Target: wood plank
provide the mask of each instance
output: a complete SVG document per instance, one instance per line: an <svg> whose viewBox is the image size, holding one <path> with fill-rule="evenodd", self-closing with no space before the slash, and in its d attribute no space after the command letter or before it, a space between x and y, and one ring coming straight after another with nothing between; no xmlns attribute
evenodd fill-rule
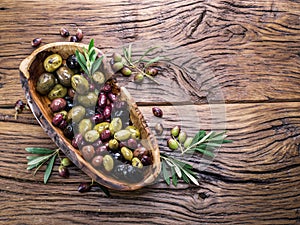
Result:
<svg viewBox="0 0 300 225"><path fill-rule="evenodd" d="M299 154L300 132L300 118L299 111L300 103L296 102L281 103L255 104L227 104L216 108L225 108L226 112L225 117L211 113L223 111L214 109L207 105L192 106L197 112L200 122L195 123L196 117L191 115L181 116L180 109L188 106L161 106L164 112L163 123L167 131L160 138L160 146L162 151L168 151L165 144L169 129L176 124L180 124L191 135L200 128L208 130L212 128L222 130L225 122L229 137L235 142L221 146L216 156L205 168L199 167L196 163L203 163L196 154L188 160L199 169L200 187L191 187L181 182L178 187L169 187L161 180L152 186L133 192L112 192L112 198L106 198L103 193L98 190L83 194L78 193L76 189L79 182L89 180L83 173L74 167L70 167L71 175L69 179L60 179L55 169L48 185L42 185L42 173L38 173L35 178L26 169L25 147L38 145L52 148L56 148L39 125L34 122L33 116L29 113L21 114L16 122L11 114L11 109L0 109L0 137L2 145L0 147L0 169L1 192L0 221L6 224L14 224L21 221L25 224L39 224L45 222L52 224L56 224L62 220L69 224L95 223L97 221L105 224L118 223L136 223L163 224L176 222L180 224L218 223L243 224L290 224L299 222L300 193L298 187L300 183L299 173L300 161ZM150 106L142 106L141 109L151 126L158 122L157 118L153 117ZM215 120L220 126L215 126ZM57 162L55 168L59 167Z"/></svg>
<svg viewBox="0 0 300 225"><path fill-rule="evenodd" d="M266 1L258 0L247 2L236 3L218 0L213 2L188 0L189 1L155 1L145 0L141 5L138 0L130 3L124 0L116 1L85 1L83 6L82 2L74 1L66 6L64 1L59 3L33 1L15 1L3 0L0 4L1 9L0 20L1 34L0 45L1 49L0 68L0 105L10 106L23 95L19 83L18 68L20 61L30 54L33 49L30 45L30 41L36 37L42 37L45 43L66 40L59 36L58 31L61 26L67 26L74 35L77 26L81 28L85 35L83 42L87 43L92 38L96 39L97 46L103 49L106 53L110 54L121 46L133 42L137 42L136 47L137 54L154 43L161 44L178 66L182 66L190 72L180 79L180 73L174 74L167 73L157 78L162 82L161 86L147 85L139 86L129 83L128 87L138 102L164 101L171 96L175 95L177 101L205 102L209 101L244 102L271 101L299 101L299 71L300 23L299 19L300 5L291 1ZM163 99L159 98L163 92Z"/></svg>

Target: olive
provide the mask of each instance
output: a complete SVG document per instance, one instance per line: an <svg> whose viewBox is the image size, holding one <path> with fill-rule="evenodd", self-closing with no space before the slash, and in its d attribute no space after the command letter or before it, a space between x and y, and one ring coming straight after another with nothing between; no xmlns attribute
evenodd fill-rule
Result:
<svg viewBox="0 0 300 225"><path fill-rule="evenodd" d="M62 165L60 165L58 169L58 172L60 176L64 178L68 178L69 176L69 172L68 168Z"/></svg>
<svg viewBox="0 0 300 225"><path fill-rule="evenodd" d="M70 139L72 139L74 136L73 126L71 124L67 125L67 126L63 131L64 136Z"/></svg>
<svg viewBox="0 0 300 225"><path fill-rule="evenodd" d="M76 56L77 55L72 54L74 55L71 55L67 58L66 63L69 68L76 71L76 70L80 70L80 64L79 64L77 59Z"/></svg>
<svg viewBox="0 0 300 225"><path fill-rule="evenodd" d="M96 155L102 155L102 156L108 153L108 150L106 145L101 145L103 146L99 146L99 147L95 149Z"/></svg>
<svg viewBox="0 0 300 225"><path fill-rule="evenodd" d="M131 150L126 147L122 147L121 149L121 153L123 156L125 160L131 161L133 157L133 154Z"/></svg>
<svg viewBox="0 0 300 225"><path fill-rule="evenodd" d="M134 78L134 82L137 83L142 83L142 82L144 79L144 75L141 73L139 73L135 75Z"/></svg>
<svg viewBox="0 0 300 225"><path fill-rule="evenodd" d="M153 111L154 116L158 117L162 117L163 115L163 113L161 109L157 107L153 107L152 109L152 113Z"/></svg>
<svg viewBox="0 0 300 225"><path fill-rule="evenodd" d="M70 42L78 42L78 40L77 36L74 35L70 37Z"/></svg>
<svg viewBox="0 0 300 225"><path fill-rule="evenodd" d="M145 155L149 155L149 151L144 147L138 147L140 148L136 148L133 152L133 156L138 158L140 159Z"/></svg>
<svg viewBox="0 0 300 225"><path fill-rule="evenodd" d="M182 143L180 144L184 143L187 138L187 136L186 132L182 131L180 131L180 132L177 138L178 138L179 143Z"/></svg>
<svg viewBox="0 0 300 225"><path fill-rule="evenodd" d="M186 148L190 146L193 140L193 138L191 137L187 137L187 138L184 143L184 147Z"/></svg>
<svg viewBox="0 0 300 225"><path fill-rule="evenodd" d="M115 139L111 139L110 141L109 139L108 146L111 150L117 150L119 146L119 142Z"/></svg>
<svg viewBox="0 0 300 225"><path fill-rule="evenodd" d="M112 107L110 106L106 106L103 111L104 120L105 119L109 119L111 117L111 113Z"/></svg>
<svg viewBox="0 0 300 225"><path fill-rule="evenodd" d="M91 123L90 119L83 119L79 122L78 129L79 133L84 134L88 131L92 129L92 121Z"/></svg>
<svg viewBox="0 0 300 225"><path fill-rule="evenodd" d="M115 62L112 66L113 71L116 72L120 71L124 66L122 62Z"/></svg>
<svg viewBox="0 0 300 225"><path fill-rule="evenodd" d="M63 130L64 129L66 128L68 124L66 120L62 120L60 124L59 123L58 127Z"/></svg>
<svg viewBox="0 0 300 225"><path fill-rule="evenodd" d="M91 118L91 121L95 124L96 124L100 123L104 121L104 118L102 113L98 113L94 114Z"/></svg>
<svg viewBox="0 0 300 225"><path fill-rule="evenodd" d="M78 123L84 118L86 111L86 110L83 106L77 105L79 106L75 106L68 112L67 116L67 120L70 121L77 123Z"/></svg>
<svg viewBox="0 0 300 225"><path fill-rule="evenodd" d="M112 88L110 84L105 84L102 88L101 90L107 93L110 92L111 92Z"/></svg>
<svg viewBox="0 0 300 225"><path fill-rule="evenodd" d="M168 147L172 150L177 150L179 146L176 140L172 138L169 138L167 142Z"/></svg>
<svg viewBox="0 0 300 225"><path fill-rule="evenodd" d="M127 147L131 149L136 149L137 147L137 143L136 139L131 138L127 140Z"/></svg>
<svg viewBox="0 0 300 225"><path fill-rule="evenodd" d="M82 30L78 28L76 32L76 35L75 35L78 41L81 41L83 38L83 34Z"/></svg>
<svg viewBox="0 0 300 225"><path fill-rule="evenodd" d="M92 76L93 80L97 85L101 85L105 83L105 76L102 72L98 71L96 71Z"/></svg>
<svg viewBox="0 0 300 225"><path fill-rule="evenodd" d="M104 92L100 92L98 99L98 106L101 108L105 108L105 107L107 103L107 97L105 93Z"/></svg>
<svg viewBox="0 0 300 225"><path fill-rule="evenodd" d="M95 168L99 168L102 164L103 160L103 156L99 155L95 156L92 160L92 163L91 163Z"/></svg>
<svg viewBox="0 0 300 225"><path fill-rule="evenodd" d="M114 152L110 154L112 155L111 156L115 159L119 161L124 161L124 159L121 153L119 152Z"/></svg>
<svg viewBox="0 0 300 225"><path fill-rule="evenodd" d="M143 155L141 159L141 161L143 165L144 166L148 166L152 164L152 158L151 157L147 155Z"/></svg>
<svg viewBox="0 0 300 225"><path fill-rule="evenodd" d="M94 147L91 145L88 145L84 146L81 150L83 157L85 160L89 161L94 157L95 153Z"/></svg>
<svg viewBox="0 0 300 225"><path fill-rule="evenodd" d="M132 166L132 165L125 164L121 164L116 166L115 167L114 172L114 176L118 178L119 179L132 182L139 182L143 177L142 172L141 170L137 168Z"/></svg>
<svg viewBox="0 0 300 225"><path fill-rule="evenodd" d="M59 68L61 66L62 62L62 57L60 55L56 54L53 54L49 56L44 60L44 67L47 72L53 72Z"/></svg>
<svg viewBox="0 0 300 225"><path fill-rule="evenodd" d="M61 160L61 165L65 166L66 167L70 166L72 163L70 159L66 157Z"/></svg>
<svg viewBox="0 0 300 225"><path fill-rule="evenodd" d="M96 130L91 130L87 131L84 135L85 140L90 143L92 143L96 141L98 138L99 140L100 135L99 134Z"/></svg>
<svg viewBox="0 0 300 225"><path fill-rule="evenodd" d="M42 73L38 79L36 86L36 89L40 94L45 95L49 93L51 89L55 86L56 82L55 76L51 73Z"/></svg>
<svg viewBox="0 0 300 225"><path fill-rule="evenodd" d="M132 126L128 126L127 125L126 130L130 131L131 135L131 138L138 139L140 138L140 132L136 127Z"/></svg>
<svg viewBox="0 0 300 225"><path fill-rule="evenodd" d="M105 130L101 132L100 137L101 141L103 141L104 142L109 140L111 136L111 134L109 130Z"/></svg>
<svg viewBox="0 0 300 225"><path fill-rule="evenodd" d="M78 103L86 107L95 107L97 103L98 96L93 92L89 92L88 94L84 95L79 95L78 98Z"/></svg>
<svg viewBox="0 0 300 225"><path fill-rule="evenodd" d="M60 83L61 84L67 87L70 87L71 85L71 78L74 74L74 72L72 70L65 66L61 66L56 72L58 79Z"/></svg>
<svg viewBox="0 0 300 225"><path fill-rule="evenodd" d="M66 100L62 98L57 98L53 100L52 101L50 105L50 108L52 112L57 112L63 110L66 106Z"/></svg>
<svg viewBox="0 0 300 225"><path fill-rule="evenodd" d="M122 129L122 120L118 117L114 118L113 118L109 126L109 129L112 135L113 135L118 131Z"/></svg>
<svg viewBox="0 0 300 225"><path fill-rule="evenodd" d="M78 192L83 193L83 192L87 192L91 190L92 184L87 182L82 182L78 187Z"/></svg>
<svg viewBox="0 0 300 225"><path fill-rule="evenodd" d="M62 114L63 118L63 119L67 119L67 111L63 110L55 113L54 112L54 116L57 114Z"/></svg>
<svg viewBox="0 0 300 225"><path fill-rule="evenodd" d="M121 73L125 76L129 76L133 73L132 72L128 67L123 67L121 71Z"/></svg>
<svg viewBox="0 0 300 225"><path fill-rule="evenodd" d="M133 158L132 159L132 166L139 168L143 168L143 165L141 161L139 161L141 160L136 157L135 157Z"/></svg>
<svg viewBox="0 0 300 225"><path fill-rule="evenodd" d="M68 88L68 93L67 91L68 96L72 98L73 99L76 93L76 91L72 88Z"/></svg>
<svg viewBox="0 0 300 225"><path fill-rule="evenodd" d="M97 139L97 140L92 143L92 144L94 147L96 149L104 144L103 143L100 139ZM97 131L96 130L96 132L97 132ZM99 135L99 137L100 137L100 136Z"/></svg>
<svg viewBox="0 0 300 225"><path fill-rule="evenodd" d="M114 94L110 92L110 93L107 94L108 99L112 102L115 102L117 100L117 96Z"/></svg>
<svg viewBox="0 0 300 225"><path fill-rule="evenodd" d="M42 43L42 39L40 38L36 38L32 40L31 44L33 47L37 47L38 46Z"/></svg>
<svg viewBox="0 0 300 225"><path fill-rule="evenodd" d="M155 68L151 67L147 67L145 71L145 73L151 76L156 76L158 74L158 70Z"/></svg>
<svg viewBox="0 0 300 225"><path fill-rule="evenodd" d="M108 172L112 171L112 170L114 167L114 161L112 157L113 156L111 156L107 154L107 156L106 154L103 158L103 163L104 169Z"/></svg>
<svg viewBox="0 0 300 225"><path fill-rule="evenodd" d="M63 115L59 113L55 115L54 116L52 119L52 124L55 126L59 126L59 125L63 120Z"/></svg>
<svg viewBox="0 0 300 225"><path fill-rule="evenodd" d="M157 135L162 135L164 129L162 124L161 123L157 123L155 126L155 131Z"/></svg>
<svg viewBox="0 0 300 225"><path fill-rule="evenodd" d="M72 146L78 149L79 148L81 143L83 139L83 138L82 134L78 133L79 134L76 134L72 140L72 143L71 141Z"/></svg>
<svg viewBox="0 0 300 225"><path fill-rule="evenodd" d="M180 126L177 125L171 129L171 134L173 137L177 137L179 134L181 130Z"/></svg>
<svg viewBox="0 0 300 225"><path fill-rule="evenodd" d="M63 86L60 84L56 84L53 88L48 94L48 98L51 100L58 98L62 98L66 96L67 92L67 88Z"/></svg>
<svg viewBox="0 0 300 225"><path fill-rule="evenodd" d="M110 123L108 122L102 122L100 123L96 125L95 125L93 129L99 132L100 135L104 130L109 129L109 127Z"/></svg>
<svg viewBox="0 0 300 225"><path fill-rule="evenodd" d="M81 75L77 74L75 75L73 75L71 79L71 83L72 87L78 94L82 95L86 94L89 90L89 83L85 77Z"/></svg>
<svg viewBox="0 0 300 225"><path fill-rule="evenodd" d="M62 27L61 26L59 33L60 31L60 35L63 37L68 37L70 34L68 30L66 28Z"/></svg>
<svg viewBox="0 0 300 225"><path fill-rule="evenodd" d="M121 54L117 53L113 53L112 57L114 62L122 62L122 58Z"/></svg>
<svg viewBox="0 0 300 225"><path fill-rule="evenodd" d="M65 109L66 111L70 111L74 106L74 104L72 100L66 100L66 105Z"/></svg>
<svg viewBox="0 0 300 225"><path fill-rule="evenodd" d="M114 134L114 138L118 140L119 141L124 141L128 140L131 136L131 132L128 130L121 130L119 131L118 131Z"/></svg>

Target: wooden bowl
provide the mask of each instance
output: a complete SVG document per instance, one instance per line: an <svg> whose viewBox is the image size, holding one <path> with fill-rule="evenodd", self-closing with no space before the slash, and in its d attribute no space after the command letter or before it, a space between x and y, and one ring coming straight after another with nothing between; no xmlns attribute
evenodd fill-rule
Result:
<svg viewBox="0 0 300 225"><path fill-rule="evenodd" d="M92 165L83 158L81 152L72 146L70 140L65 137L60 129L52 125L51 123L53 115L49 107L50 101L47 96L40 95L36 90L36 83L39 76L44 72L43 62L46 57L54 53L57 53L61 55L63 59L66 59L69 55L74 54L77 48L81 52L83 47L87 48L88 46L80 43L64 42L58 42L56 43L47 44L37 49L29 56L22 61L19 68L21 82L29 105L34 115L39 123L49 136L71 161L95 181L109 188L117 190L134 190L152 184L160 173L160 155L157 142L150 129L147 125L141 112L125 87L120 87L120 98L128 103L128 108L131 120L135 126L139 129L143 140L143 145L149 149L153 158L153 164L145 168L144 178L140 181L136 183L129 183L115 178L95 169ZM110 65L105 57L100 69L107 77L113 75ZM97 49L101 55L102 54L100 50Z"/></svg>

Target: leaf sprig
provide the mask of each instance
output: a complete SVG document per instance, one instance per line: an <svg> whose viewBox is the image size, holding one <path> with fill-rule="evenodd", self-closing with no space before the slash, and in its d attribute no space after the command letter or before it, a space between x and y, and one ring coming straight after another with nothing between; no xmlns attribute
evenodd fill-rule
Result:
<svg viewBox="0 0 300 225"><path fill-rule="evenodd" d="M94 46L94 39L91 39L90 43L89 44L88 49L84 48L83 49L83 54L77 50L76 49L75 54L79 64L83 70L87 75L91 77L99 68L102 62L103 58L103 56L99 57Z"/></svg>
<svg viewBox="0 0 300 225"><path fill-rule="evenodd" d="M191 144L186 148L177 141L175 137L172 137L177 143L179 145L182 155L187 154L191 154L195 152L198 152L206 156L213 158L214 156L214 150L219 147L224 143L230 143L233 141L225 139L227 136L225 132L217 133L213 131L206 134L205 130L199 130L193 138ZM161 156L162 175L165 182L169 185L171 184L171 178L173 186L177 186L179 178L189 184L192 183L198 186L199 184L196 174L195 174L193 166L186 162L175 159L175 158L162 153Z"/></svg>
<svg viewBox="0 0 300 225"><path fill-rule="evenodd" d="M52 172L55 160L59 152L59 149L51 150L53 149L34 147L28 147L24 149L28 152L37 155L33 155L27 156L28 163L26 164L28 165L27 170L31 170L35 168L34 175L35 175L40 168L45 164L48 162L44 175L44 184L46 184L47 183Z"/></svg>
<svg viewBox="0 0 300 225"><path fill-rule="evenodd" d="M158 56L154 58L146 59L147 56L156 49L159 47L152 47L146 50L140 58L136 60L133 60L132 55L132 44L129 44L128 48L124 47L123 50L123 54L125 59L125 63L124 64L128 67L136 70L141 73L149 79L158 84L160 83L157 81L151 76L144 72L146 68L159 61L167 59L164 57ZM143 63L143 67L141 69L138 65L141 63Z"/></svg>

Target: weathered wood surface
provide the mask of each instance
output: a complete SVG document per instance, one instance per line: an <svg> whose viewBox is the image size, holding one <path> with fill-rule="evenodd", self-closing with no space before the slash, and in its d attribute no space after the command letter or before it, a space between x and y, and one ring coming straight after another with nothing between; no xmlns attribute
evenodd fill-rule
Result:
<svg viewBox="0 0 300 225"><path fill-rule="evenodd" d="M300 132L300 95L299 91L300 75L300 1L229 1L149 1L67 1L55 2L1 0L0 5L0 180L0 224L103 224L121 223L158 224L300 224L300 161L299 154ZM196 155L189 160L199 168L200 187L191 187L181 182L177 188L169 187L160 179L153 186L132 192L112 192L112 197L107 199L101 191L96 190L83 194L77 193L77 185L90 179L78 169L72 166L70 179L61 179L55 170L47 186L42 183L42 172L34 176L26 170L26 153L23 148L30 146L56 147L38 124L30 112L23 113L15 121L13 105L17 99L24 99L24 93L20 85L18 68L20 61L32 52L30 41L36 37L42 37L45 44L64 40L58 33L60 26L67 26L73 34L78 26L85 32L84 44L94 37L98 47L108 53L134 41L138 54L146 47L159 43L175 63L158 78L163 85L155 86L145 83L140 87L124 79L119 81L126 86L139 104L150 125L156 122L151 114L151 106L161 104L165 115L163 121L166 129L179 123L192 135L198 128L222 130L226 129L233 143L221 146L215 159L203 169ZM165 152L165 133L159 140L161 150ZM179 71L177 66L183 66L189 73ZM180 102L187 105L173 106Z"/></svg>

